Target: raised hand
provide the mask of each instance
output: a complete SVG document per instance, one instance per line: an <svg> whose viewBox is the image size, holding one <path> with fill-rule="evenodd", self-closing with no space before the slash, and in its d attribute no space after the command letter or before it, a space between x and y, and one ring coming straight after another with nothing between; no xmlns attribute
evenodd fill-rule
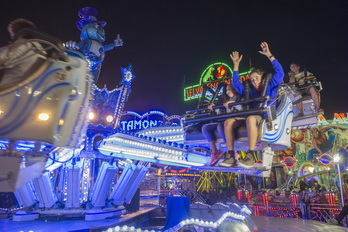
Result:
<svg viewBox="0 0 348 232"><path fill-rule="evenodd" d="M239 64L243 56L243 55L240 56L238 51L234 51L234 53L233 51L231 55L230 53L230 56L234 64Z"/></svg>
<svg viewBox="0 0 348 232"><path fill-rule="evenodd" d="M272 55L269 49L269 47L267 43L268 42L263 42L260 44L262 51L260 51L258 52L268 57L269 59Z"/></svg>
<svg viewBox="0 0 348 232"><path fill-rule="evenodd" d="M211 104L210 104L206 107L210 110L213 111L213 107L216 105L213 103Z"/></svg>
<svg viewBox="0 0 348 232"><path fill-rule="evenodd" d="M117 34L117 37L114 41L116 47L118 47L123 46L123 42L122 39L121 39L119 34Z"/></svg>

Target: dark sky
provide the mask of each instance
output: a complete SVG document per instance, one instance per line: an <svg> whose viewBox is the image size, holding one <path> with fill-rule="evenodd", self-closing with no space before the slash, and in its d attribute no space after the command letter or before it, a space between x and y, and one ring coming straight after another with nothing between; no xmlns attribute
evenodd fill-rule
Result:
<svg viewBox="0 0 348 232"><path fill-rule="evenodd" d="M264 56L258 53L261 41L267 41L271 51L283 66L285 72L289 72L289 62L296 61L316 75L323 85L322 98L322 107L326 112L326 118L332 118L334 112L348 112L348 68L348 1L312 1L308 0L298 1L239 1L231 0L221 1L161 0L132 0L112 1L100 0L90 1L13 0L2 1L0 9L0 42L4 45L8 42L7 23L18 17L30 19L43 31L53 35L64 41L79 41L80 31L76 28L77 14L82 7L91 6L98 10L98 20L107 22L105 29L108 42L112 42L119 32L124 42L123 47L107 52L97 86L102 87L106 84L110 90L117 85L121 78L120 67L127 67L131 63L136 77L132 83L132 92L124 109L143 113L154 109L163 110L167 115L180 114L196 106L196 102L188 103L183 101L183 81L185 76L186 86L197 84L204 69L213 62L224 62L232 65L229 56L230 52L236 50L244 55L240 70L245 71L249 69L249 59L254 67L259 67L272 72L272 66Z"/></svg>

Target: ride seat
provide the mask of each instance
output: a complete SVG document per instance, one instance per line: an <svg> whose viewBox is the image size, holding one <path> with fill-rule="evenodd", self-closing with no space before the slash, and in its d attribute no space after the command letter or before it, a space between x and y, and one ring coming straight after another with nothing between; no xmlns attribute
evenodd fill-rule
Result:
<svg viewBox="0 0 348 232"><path fill-rule="evenodd" d="M42 44L47 50L46 56L37 60L28 71L24 74L21 82L14 86L0 90L0 139L34 141L45 142L56 146L79 147L84 138L84 134L87 128L89 107L92 96L92 78L89 72L88 64L84 56L80 52L68 50L63 50L55 44L49 41L37 38L33 39L24 40L23 43L31 43L36 42Z"/></svg>
<svg viewBox="0 0 348 232"><path fill-rule="evenodd" d="M275 113L276 117L275 119L271 121L264 115L258 126L258 141L256 145L256 150L260 150L264 148L266 144L270 144L274 150L280 150L287 149L290 145L290 139L292 116L292 104L285 91L286 86L284 85L278 87L277 95L274 101L276 101L277 105ZM201 131L201 127L205 124L203 122L188 126L185 129L185 144L190 145L196 145L209 148L210 146ZM249 150L248 134L245 122L234 130L235 139L234 150ZM217 139L217 143L220 143L222 150L226 150L224 141L215 129L214 133Z"/></svg>

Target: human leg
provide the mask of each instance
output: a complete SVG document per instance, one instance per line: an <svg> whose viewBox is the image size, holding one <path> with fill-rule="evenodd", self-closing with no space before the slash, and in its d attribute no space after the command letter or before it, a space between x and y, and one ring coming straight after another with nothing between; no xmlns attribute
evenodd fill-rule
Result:
<svg viewBox="0 0 348 232"><path fill-rule="evenodd" d="M299 110L299 114L296 115L297 118L297 116L301 117L299 116L304 116L303 107L302 101L298 103L297 106Z"/></svg>
<svg viewBox="0 0 348 232"><path fill-rule="evenodd" d="M257 142L258 130L257 125L259 120L258 120L257 116L252 115L248 117L247 116L246 123L248 133L249 145L249 150L255 150L256 142Z"/></svg>
<svg viewBox="0 0 348 232"><path fill-rule="evenodd" d="M233 131L235 123L237 122L237 120L233 118L228 118L224 123L224 132L226 141L226 145L229 151L230 150L234 150L234 131Z"/></svg>
<svg viewBox="0 0 348 232"><path fill-rule="evenodd" d="M313 86L309 88L309 91L311 95L313 101L315 105L317 111L322 111L322 109L320 109L320 105L319 94L317 90L316 90Z"/></svg>
<svg viewBox="0 0 348 232"><path fill-rule="evenodd" d="M340 223L341 223L345 216L346 217L348 214L348 205L345 205L342 209L338 216L336 218L337 222Z"/></svg>
<svg viewBox="0 0 348 232"><path fill-rule="evenodd" d="M213 155L214 154L218 152L218 150L216 144L216 140L213 140L209 141L210 146L212 150Z"/></svg>
<svg viewBox="0 0 348 232"><path fill-rule="evenodd" d="M319 152L314 148L313 148L309 150L307 154L307 161L312 161L314 157L314 154L318 154Z"/></svg>
<svg viewBox="0 0 348 232"><path fill-rule="evenodd" d="M202 128L202 132L205 137L210 144L213 140L214 142L215 144L216 139L216 137L214 133L214 132L217 128L217 125L220 123L215 122L217 123L208 123L203 125ZM216 146L214 143L215 149L216 147Z"/></svg>
<svg viewBox="0 0 348 232"><path fill-rule="evenodd" d="M236 161L234 157L234 141L235 139L234 130L238 123L238 121L237 120L233 118L230 118L226 120L224 124L224 130L225 134L226 144L228 151L226 154L225 160L223 162L219 163L219 166L226 167L230 167L236 164Z"/></svg>
<svg viewBox="0 0 348 232"><path fill-rule="evenodd" d="M222 156L223 155L222 152L217 149L216 144L216 137L214 133L215 130L219 124L219 123L215 122L217 123L210 123L203 125L202 130L203 135L204 135L209 143L213 153L212 158L210 165L215 165L217 162Z"/></svg>
<svg viewBox="0 0 348 232"><path fill-rule="evenodd" d="M257 125L262 120L261 116L257 115L250 115L246 120L247 129L248 133L249 145L249 151L248 151L243 159L239 161L239 165L242 167L247 168L252 168L254 165L257 159L255 150L257 139L258 133L258 129Z"/></svg>

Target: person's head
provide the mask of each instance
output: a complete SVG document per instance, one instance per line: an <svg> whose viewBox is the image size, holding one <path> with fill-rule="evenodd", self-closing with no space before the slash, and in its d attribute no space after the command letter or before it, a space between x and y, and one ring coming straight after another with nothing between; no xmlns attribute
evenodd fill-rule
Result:
<svg viewBox="0 0 348 232"><path fill-rule="evenodd" d="M226 87L226 93L228 96L229 97L234 97L237 93L237 92L233 86L231 85L233 84L228 84Z"/></svg>
<svg viewBox="0 0 348 232"><path fill-rule="evenodd" d="M11 39L17 39L18 35L18 31L19 32L24 29L37 29L37 26L36 28L35 24L28 20L21 18L17 19L16 19L9 23L8 27L8 31L10 35Z"/></svg>
<svg viewBox="0 0 348 232"><path fill-rule="evenodd" d="M313 137L315 138L319 138L320 136L320 132L318 128L312 128L311 131Z"/></svg>
<svg viewBox="0 0 348 232"><path fill-rule="evenodd" d="M313 182L314 187L315 186L319 185L318 184L318 183L315 179Z"/></svg>
<svg viewBox="0 0 348 232"><path fill-rule="evenodd" d="M295 73L299 73L300 71L300 65L298 63L292 62L290 65L290 70Z"/></svg>
<svg viewBox="0 0 348 232"><path fill-rule="evenodd" d="M256 89L260 89L262 87L264 80L264 71L260 69L253 69L249 75L250 80L252 84Z"/></svg>

